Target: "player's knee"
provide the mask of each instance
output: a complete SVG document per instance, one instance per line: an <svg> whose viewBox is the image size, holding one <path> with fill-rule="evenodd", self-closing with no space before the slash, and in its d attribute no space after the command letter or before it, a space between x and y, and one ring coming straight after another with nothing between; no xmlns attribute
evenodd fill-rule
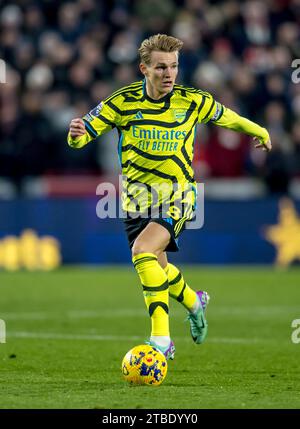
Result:
<svg viewBox="0 0 300 429"><path fill-rule="evenodd" d="M132 257L136 256L143 253L152 253L156 254L156 251L148 244L141 240L136 240L133 245L132 250Z"/></svg>

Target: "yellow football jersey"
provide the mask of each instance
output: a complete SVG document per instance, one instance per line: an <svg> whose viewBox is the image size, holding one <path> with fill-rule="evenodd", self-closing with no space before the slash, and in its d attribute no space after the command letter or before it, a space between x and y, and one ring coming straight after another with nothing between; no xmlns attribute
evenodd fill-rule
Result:
<svg viewBox="0 0 300 429"><path fill-rule="evenodd" d="M163 203L172 205L175 201L187 202L189 215L191 215L196 196L195 193L196 187L192 165L194 146L195 131L198 123L205 123L211 120L216 121L223 115L224 107L219 103L207 92L180 85L175 85L172 91L159 100L151 99L147 94L145 88L145 81L138 81L115 92L83 117L87 134L82 137L73 139L69 138L69 145L80 148L98 136L116 127L119 134L118 152L122 169L123 185L122 205L124 210L128 212L143 212L150 207L161 207ZM185 214L171 209L171 213L177 217L181 217Z"/></svg>

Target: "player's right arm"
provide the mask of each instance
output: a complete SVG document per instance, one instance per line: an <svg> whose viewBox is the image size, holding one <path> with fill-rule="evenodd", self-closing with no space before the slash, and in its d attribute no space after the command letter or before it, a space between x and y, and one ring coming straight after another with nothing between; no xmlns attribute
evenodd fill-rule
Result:
<svg viewBox="0 0 300 429"><path fill-rule="evenodd" d="M102 102L93 109L82 118L76 118L72 119L69 128L68 139L68 144L73 148L81 148L94 139L99 136L109 131L113 128L118 125L119 121L119 115L109 105L104 102Z"/></svg>

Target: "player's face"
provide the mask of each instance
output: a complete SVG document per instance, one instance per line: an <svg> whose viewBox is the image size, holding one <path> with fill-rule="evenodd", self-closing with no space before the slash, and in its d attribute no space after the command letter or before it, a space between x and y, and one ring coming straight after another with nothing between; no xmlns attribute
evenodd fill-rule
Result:
<svg viewBox="0 0 300 429"><path fill-rule="evenodd" d="M178 72L178 52L171 52L153 51L151 54L151 61L150 65L141 64L140 68L143 74L145 75L147 83L147 89L156 97L161 97L172 91Z"/></svg>

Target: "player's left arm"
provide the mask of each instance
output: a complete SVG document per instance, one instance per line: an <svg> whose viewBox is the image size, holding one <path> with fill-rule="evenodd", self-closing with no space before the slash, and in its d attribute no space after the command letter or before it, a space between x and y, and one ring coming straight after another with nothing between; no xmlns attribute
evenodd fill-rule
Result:
<svg viewBox="0 0 300 429"><path fill-rule="evenodd" d="M215 112L215 116L213 114L210 120L215 124L222 127L247 134L253 137L253 141L256 142L255 148L260 148L265 151L270 151L272 148L272 146L269 134L267 130L254 122L246 118L239 115L235 112L228 108L216 102L216 105L220 105L220 112Z"/></svg>

